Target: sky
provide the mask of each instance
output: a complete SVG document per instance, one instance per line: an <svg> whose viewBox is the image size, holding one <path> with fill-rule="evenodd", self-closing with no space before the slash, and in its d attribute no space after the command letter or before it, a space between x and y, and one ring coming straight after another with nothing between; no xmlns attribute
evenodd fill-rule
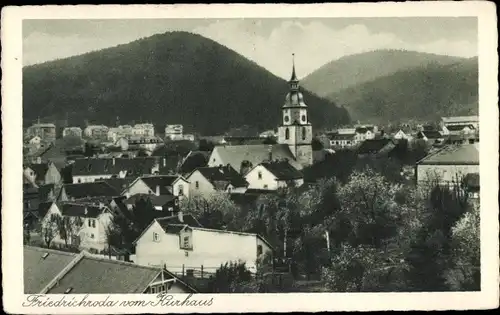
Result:
<svg viewBox="0 0 500 315"><path fill-rule="evenodd" d="M295 56L298 77L304 77L328 62L349 55L379 49L401 49L463 57L472 57L478 54L478 39L477 19L472 17L402 17L400 18L348 18L244 19L142 19L126 20L122 19L90 20L23 20L23 65L29 65L81 54L126 43L156 34L172 31L186 31L199 34L218 42L254 61L279 77L288 79L291 71L292 52Z"/></svg>

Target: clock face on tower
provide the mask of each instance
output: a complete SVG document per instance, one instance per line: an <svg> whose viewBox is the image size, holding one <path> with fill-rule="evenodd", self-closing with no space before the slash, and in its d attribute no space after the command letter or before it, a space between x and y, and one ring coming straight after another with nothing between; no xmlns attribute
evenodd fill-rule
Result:
<svg viewBox="0 0 500 315"><path fill-rule="evenodd" d="M284 120L285 122L289 122L290 119L289 116L284 116Z"/></svg>

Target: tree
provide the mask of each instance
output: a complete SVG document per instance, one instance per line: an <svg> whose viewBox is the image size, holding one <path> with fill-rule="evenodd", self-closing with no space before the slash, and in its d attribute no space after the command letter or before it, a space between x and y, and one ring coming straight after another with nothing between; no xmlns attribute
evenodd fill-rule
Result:
<svg viewBox="0 0 500 315"><path fill-rule="evenodd" d="M52 242L57 235L58 231L58 227L57 223L59 219L57 214L52 214L46 221L42 223L42 237L48 249L50 246Z"/></svg>
<svg viewBox="0 0 500 315"><path fill-rule="evenodd" d="M72 238L81 226L81 219L78 217L74 218L65 216L63 217L58 216L56 221L59 237L64 240L66 248L67 246L68 248L68 241L72 239Z"/></svg>
<svg viewBox="0 0 500 315"><path fill-rule="evenodd" d="M79 137L75 136L67 136L62 138L62 145L65 150L70 150L81 149L84 143L83 139Z"/></svg>
<svg viewBox="0 0 500 315"><path fill-rule="evenodd" d="M239 173L243 176L247 174L253 167L253 165L250 161L246 160L243 160L241 163Z"/></svg>
<svg viewBox="0 0 500 315"><path fill-rule="evenodd" d="M324 148L323 143L317 138L313 138L312 141L311 146L312 144L312 148L314 151L321 150Z"/></svg>
<svg viewBox="0 0 500 315"><path fill-rule="evenodd" d="M243 262L230 262L222 265L216 271L209 284L209 291L215 293L255 293L259 291L259 287L256 284L252 273L246 268L246 264Z"/></svg>
<svg viewBox="0 0 500 315"><path fill-rule="evenodd" d="M201 151L212 151L214 147L214 143L205 139L201 139L199 142L198 150Z"/></svg>
<svg viewBox="0 0 500 315"><path fill-rule="evenodd" d="M450 289L454 291L475 291L480 290L480 269L481 265L480 258L480 217L479 208L474 208L465 213L452 229L452 241L451 248L452 254L452 267L446 272L446 281Z"/></svg>

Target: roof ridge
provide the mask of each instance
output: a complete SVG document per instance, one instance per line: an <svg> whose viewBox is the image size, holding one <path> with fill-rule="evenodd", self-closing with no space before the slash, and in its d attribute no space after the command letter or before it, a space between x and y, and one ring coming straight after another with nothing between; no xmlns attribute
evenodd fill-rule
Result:
<svg viewBox="0 0 500 315"><path fill-rule="evenodd" d="M136 264L136 263L119 260L115 260L103 257L99 257L98 255L92 254L85 252L84 257L82 258L98 261L100 261L112 263L122 265L135 267L143 269L156 270L162 270L162 268L160 267L148 266Z"/></svg>
<svg viewBox="0 0 500 315"><path fill-rule="evenodd" d="M33 250L41 252L46 252L60 254L70 256L74 256L78 255L77 253L62 251L54 249L40 247L27 245L23 245L24 248Z"/></svg>

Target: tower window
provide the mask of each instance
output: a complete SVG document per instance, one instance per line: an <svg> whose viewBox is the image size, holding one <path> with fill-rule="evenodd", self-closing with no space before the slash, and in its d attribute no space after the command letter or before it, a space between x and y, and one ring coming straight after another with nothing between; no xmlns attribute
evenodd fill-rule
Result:
<svg viewBox="0 0 500 315"><path fill-rule="evenodd" d="M284 120L286 123L289 122L290 119L289 116L284 116Z"/></svg>
<svg viewBox="0 0 500 315"><path fill-rule="evenodd" d="M287 129L286 127L285 134L285 139L288 140L290 136L289 131L288 127Z"/></svg>
<svg viewBox="0 0 500 315"><path fill-rule="evenodd" d="M303 114L301 118L302 122L306 122L306 116L304 115Z"/></svg>
<svg viewBox="0 0 500 315"><path fill-rule="evenodd" d="M305 140L306 138L306 129L304 126L302 129L302 139Z"/></svg>

